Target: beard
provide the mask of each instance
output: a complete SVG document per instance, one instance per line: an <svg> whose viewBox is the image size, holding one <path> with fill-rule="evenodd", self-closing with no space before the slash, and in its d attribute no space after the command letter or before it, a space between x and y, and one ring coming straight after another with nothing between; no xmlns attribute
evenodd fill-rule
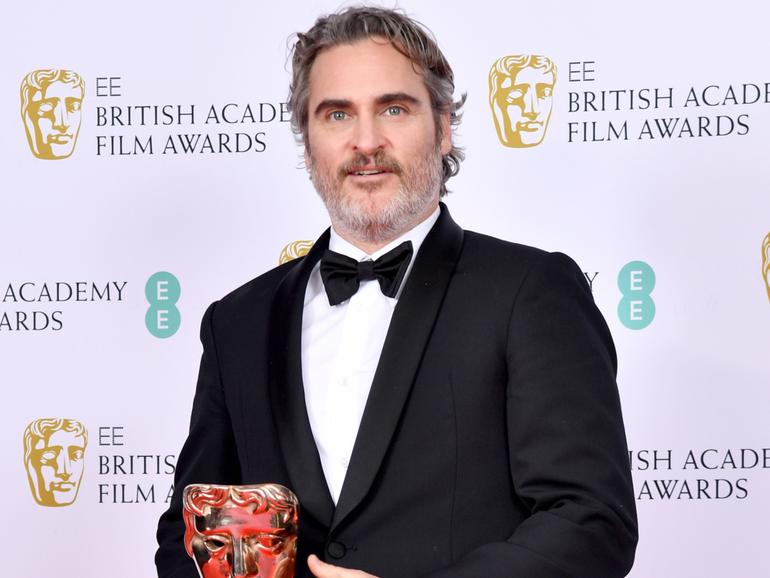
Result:
<svg viewBox="0 0 770 578"><path fill-rule="evenodd" d="M337 169L320 167L310 153L310 177L329 214L335 229L367 243L385 243L395 239L412 228L425 213L438 196L443 180L443 168L440 150L438 146L426 150L424 154L407 165L402 165L380 150L372 155L357 154ZM358 195L346 194L343 190L344 182L351 170L363 166L375 166L385 169L397 177L399 181L397 190L385 200L378 200L377 190L384 187L389 183L376 182L365 184L348 184L368 193L363 199Z"/></svg>

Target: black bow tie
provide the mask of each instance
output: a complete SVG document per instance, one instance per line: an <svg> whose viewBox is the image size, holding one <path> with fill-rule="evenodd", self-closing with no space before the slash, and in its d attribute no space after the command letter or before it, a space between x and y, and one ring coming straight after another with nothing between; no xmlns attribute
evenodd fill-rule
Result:
<svg viewBox="0 0 770 578"><path fill-rule="evenodd" d="M359 262L354 259L327 249L321 259L320 272L330 305L334 306L352 297L357 291L361 281L375 279L379 282L382 293L388 297L395 297L405 274L413 252L411 241L406 241L374 261L368 260Z"/></svg>

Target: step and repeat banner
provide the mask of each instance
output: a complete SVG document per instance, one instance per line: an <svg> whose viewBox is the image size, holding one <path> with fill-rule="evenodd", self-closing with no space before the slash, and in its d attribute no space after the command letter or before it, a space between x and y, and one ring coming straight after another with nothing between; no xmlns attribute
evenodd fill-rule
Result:
<svg viewBox="0 0 770 578"><path fill-rule="evenodd" d="M301 151L289 129L287 108L289 35L310 28L317 15L338 9L337 2L138 2L116 5L42 0L32 6L17 1L5 7L0 38L0 159L0 357L3 395L0 448L5 466L6 535L12 540L4 574L19 577L152 577L155 523L169 500L178 451L185 437L200 355L197 329L206 306L235 287L305 250L329 222L303 167ZM414 1L400 7L432 29L455 71L458 92L468 94L456 140L468 154L446 200L455 219L466 228L568 254L580 264L616 339L620 385L642 534L632 578L759 577L770 575L766 549L770 498L770 62L766 31L770 8L759 2L652 2L626 8L613 1L508 3L483 0L466 6Z"/></svg>

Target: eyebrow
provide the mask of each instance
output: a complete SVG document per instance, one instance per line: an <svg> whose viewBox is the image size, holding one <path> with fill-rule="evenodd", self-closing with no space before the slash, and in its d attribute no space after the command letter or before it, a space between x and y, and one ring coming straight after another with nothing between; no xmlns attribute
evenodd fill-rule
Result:
<svg viewBox="0 0 770 578"><path fill-rule="evenodd" d="M314 116L318 116L322 112L329 109L334 108L338 108L343 109L348 108L352 105L352 101L345 99L325 99L320 102L317 106L314 111Z"/></svg>
<svg viewBox="0 0 770 578"><path fill-rule="evenodd" d="M412 95L402 92L398 92L396 93L388 93L380 96L376 99L376 103L379 105L389 104L393 102L401 102L408 103L414 105L420 105L420 100Z"/></svg>
<svg viewBox="0 0 770 578"><path fill-rule="evenodd" d="M375 104L380 106L397 102L402 102L410 104L414 106L421 104L419 99L407 93L401 92L388 93L378 96L375 100ZM313 113L315 117L326 110L339 108L340 109L350 108L353 104L351 100L345 99L323 99L316 107Z"/></svg>

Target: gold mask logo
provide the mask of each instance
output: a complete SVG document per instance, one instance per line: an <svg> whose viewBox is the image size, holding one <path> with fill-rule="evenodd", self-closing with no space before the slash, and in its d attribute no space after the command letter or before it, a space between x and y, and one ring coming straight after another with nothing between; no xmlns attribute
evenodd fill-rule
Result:
<svg viewBox="0 0 770 578"><path fill-rule="evenodd" d="M287 244L283 249L279 257L279 264L284 264L297 258L305 256L313 246L314 242L311 240L299 240Z"/></svg>
<svg viewBox="0 0 770 578"><path fill-rule="evenodd" d="M762 246L762 274L769 300L770 298L770 232L764 239Z"/></svg>
<svg viewBox="0 0 770 578"><path fill-rule="evenodd" d="M58 418L41 418L30 423L25 430L23 439L24 447L24 463L33 497L37 503L43 506L54 507L71 505L77 498L84 469L84 456L88 440L87 429L77 420Z"/></svg>
<svg viewBox="0 0 770 578"><path fill-rule="evenodd" d="M83 79L76 72L62 69L42 69L31 72L24 77L20 87L21 113L30 149L37 158L51 160L68 158L75 148L81 124L81 109L85 91Z"/></svg>
<svg viewBox="0 0 770 578"><path fill-rule="evenodd" d="M557 70L555 64L547 56L531 55L510 55L498 59L490 69L489 78L489 101L498 137L502 145L513 148L524 148L539 145L545 137L552 110L554 88L557 78Z"/></svg>

